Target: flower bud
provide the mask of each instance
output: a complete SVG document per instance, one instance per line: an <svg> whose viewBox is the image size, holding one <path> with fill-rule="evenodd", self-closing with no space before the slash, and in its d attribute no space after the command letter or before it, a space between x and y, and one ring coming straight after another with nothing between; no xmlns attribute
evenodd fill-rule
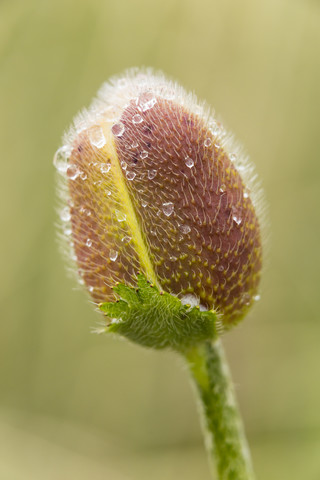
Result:
<svg viewBox="0 0 320 480"><path fill-rule="evenodd" d="M64 145L56 154L54 162L61 175L61 198L63 205L61 216L64 226L64 235L71 245L81 280L86 286L95 302L104 302L113 299L112 286L119 281L132 285L138 271L163 290L180 297L193 295L207 309L216 309L221 315L222 321L226 327L240 319L257 296L262 259L261 235L257 211L258 204L251 169L217 119L179 86L152 72L133 70L104 85L89 109L77 117L70 132L66 135Z"/></svg>

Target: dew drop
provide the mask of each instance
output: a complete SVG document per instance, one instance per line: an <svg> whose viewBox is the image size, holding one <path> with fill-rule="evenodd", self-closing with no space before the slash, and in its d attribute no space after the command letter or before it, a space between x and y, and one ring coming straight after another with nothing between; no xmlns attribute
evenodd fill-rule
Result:
<svg viewBox="0 0 320 480"><path fill-rule="evenodd" d="M70 165L69 165L66 171L67 175L70 180L74 180L79 176L80 172L76 165L72 164Z"/></svg>
<svg viewBox="0 0 320 480"><path fill-rule="evenodd" d="M60 217L62 221L66 222L70 221L71 217L71 215L69 207L66 207L62 209L60 213Z"/></svg>
<svg viewBox="0 0 320 480"><path fill-rule="evenodd" d="M188 234L191 230L190 226L188 225L180 225L179 227L181 232L184 234Z"/></svg>
<svg viewBox="0 0 320 480"><path fill-rule="evenodd" d="M184 305L191 305L189 306L194 307L198 305L199 305L199 300L195 295L189 294L185 294L181 299L181 303Z"/></svg>
<svg viewBox="0 0 320 480"><path fill-rule="evenodd" d="M143 150L140 154L140 158L143 159L147 158L148 156L148 152L144 150L144 152Z"/></svg>
<svg viewBox="0 0 320 480"><path fill-rule="evenodd" d="M91 128L89 132L89 135L90 143L94 146L98 148L102 148L106 143L106 140L102 129L100 126L96 126L92 128Z"/></svg>
<svg viewBox="0 0 320 480"><path fill-rule="evenodd" d="M251 301L251 297L249 293L244 293L241 298L241 303L242 303L248 306L249 304L250 306Z"/></svg>
<svg viewBox="0 0 320 480"><path fill-rule="evenodd" d="M118 252L115 250L111 249L109 252L109 256L110 260L114 262L114 260L115 262L118 256Z"/></svg>
<svg viewBox="0 0 320 480"><path fill-rule="evenodd" d="M142 122L143 120L142 116L140 114L136 114L132 117L132 121L134 124L138 124Z"/></svg>
<svg viewBox="0 0 320 480"><path fill-rule="evenodd" d="M148 179L151 180L156 176L157 172L158 171L154 169L152 170L148 170Z"/></svg>
<svg viewBox="0 0 320 480"><path fill-rule="evenodd" d="M242 222L242 221L241 217L236 214L235 213L232 217L233 220L236 224L238 227Z"/></svg>
<svg viewBox="0 0 320 480"><path fill-rule="evenodd" d="M126 174L127 179L130 181L131 181L136 177L136 173L131 171L127 171Z"/></svg>
<svg viewBox="0 0 320 480"><path fill-rule="evenodd" d="M162 206L163 213L168 217L173 213L174 209L174 204L171 202L165 202L167 203L163 203Z"/></svg>
<svg viewBox="0 0 320 480"><path fill-rule="evenodd" d="M131 144L131 148L135 149L136 148L140 145L139 144L137 141L135 141Z"/></svg>
<svg viewBox="0 0 320 480"><path fill-rule="evenodd" d="M249 198L249 192L248 191L244 191L243 196L245 199Z"/></svg>
<svg viewBox="0 0 320 480"><path fill-rule="evenodd" d="M122 161L121 164L122 169L125 170L127 169L127 163L124 161Z"/></svg>
<svg viewBox="0 0 320 480"><path fill-rule="evenodd" d="M106 190L106 194L107 196L111 196L111 191L110 190Z"/></svg>
<svg viewBox="0 0 320 480"><path fill-rule="evenodd" d="M230 154L229 159L230 157L230 161L234 163L236 160L236 156L233 152L233 154Z"/></svg>
<svg viewBox="0 0 320 480"><path fill-rule="evenodd" d="M115 210L115 214L118 221L121 222L126 221L126 214L125 214L122 212L118 210Z"/></svg>
<svg viewBox="0 0 320 480"><path fill-rule="evenodd" d="M225 184L221 184L220 187L219 191L222 193L224 193L226 190L226 185Z"/></svg>
<svg viewBox="0 0 320 480"><path fill-rule="evenodd" d="M218 267L218 271L223 272L224 271L224 267L221 265L219 266Z"/></svg>
<svg viewBox="0 0 320 480"><path fill-rule="evenodd" d="M62 146L62 147L58 149L54 156L53 163L53 164L59 173L64 173L66 172L68 167L67 160L68 160L69 148L66 146Z"/></svg>
<svg viewBox="0 0 320 480"><path fill-rule="evenodd" d="M171 262L176 262L177 261L177 257L173 256L170 256L169 259Z"/></svg>
<svg viewBox="0 0 320 480"><path fill-rule="evenodd" d="M72 232L72 229L70 228L66 228L65 230L64 228L64 233L66 236L70 236Z"/></svg>
<svg viewBox="0 0 320 480"><path fill-rule="evenodd" d="M210 147L212 144L212 140L210 138L206 138L204 142L204 146L206 147Z"/></svg>
<svg viewBox="0 0 320 480"><path fill-rule="evenodd" d="M105 175L110 171L111 165L110 163L103 163L100 165L100 169L101 173Z"/></svg>
<svg viewBox="0 0 320 480"><path fill-rule="evenodd" d="M121 240L124 244L128 244L131 240L131 237L129 236L124 236Z"/></svg>
<svg viewBox="0 0 320 480"><path fill-rule="evenodd" d="M94 287L93 286L89 286L89 288L88 289L91 294L94 290Z"/></svg>
<svg viewBox="0 0 320 480"><path fill-rule="evenodd" d="M147 205L147 202L145 201L141 201L141 205L144 209Z"/></svg>
<svg viewBox="0 0 320 480"><path fill-rule="evenodd" d="M144 103L141 108L142 112L144 112L154 107L154 106L157 102L156 98L151 98L151 99Z"/></svg>
<svg viewBox="0 0 320 480"><path fill-rule="evenodd" d="M122 136L125 130L125 127L123 123L121 122L114 124L111 129L112 133L116 136L118 137Z"/></svg>
<svg viewBox="0 0 320 480"><path fill-rule="evenodd" d="M87 178L87 174L85 172L81 172L80 176L81 180L85 181Z"/></svg>
<svg viewBox="0 0 320 480"><path fill-rule="evenodd" d="M213 136L215 136L216 137L220 135L222 131L221 132L221 128L217 125L216 125L211 129Z"/></svg>
<svg viewBox="0 0 320 480"><path fill-rule="evenodd" d="M186 157L185 162L185 163L188 168L192 168L194 166L194 162L192 158L190 157Z"/></svg>
<svg viewBox="0 0 320 480"><path fill-rule="evenodd" d="M259 301L261 297L260 296L258 293L257 295L256 295L253 297L254 301Z"/></svg>
<svg viewBox="0 0 320 480"><path fill-rule="evenodd" d="M92 241L89 237L86 242L86 246L90 248L92 245Z"/></svg>

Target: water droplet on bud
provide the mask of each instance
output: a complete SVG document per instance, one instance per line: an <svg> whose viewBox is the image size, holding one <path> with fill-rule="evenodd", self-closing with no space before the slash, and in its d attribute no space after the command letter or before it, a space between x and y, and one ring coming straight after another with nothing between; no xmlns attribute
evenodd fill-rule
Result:
<svg viewBox="0 0 320 480"><path fill-rule="evenodd" d="M68 166L67 162L70 151L68 147L66 146L62 146L64 147L59 148L55 154L53 161L53 164L59 173L65 173L67 170Z"/></svg>
<svg viewBox="0 0 320 480"><path fill-rule="evenodd" d="M190 226L186 225L180 225L179 227L181 232L184 234L188 234L191 230Z"/></svg>
<svg viewBox="0 0 320 480"><path fill-rule="evenodd" d="M106 143L106 141L102 128L103 127L97 126L90 128L89 135L90 143L94 146L98 148L102 148Z"/></svg>
<svg viewBox="0 0 320 480"><path fill-rule="evenodd" d="M164 214L168 217L173 213L174 209L174 204L171 202L165 202L167 203L163 203L162 208Z"/></svg>
<svg viewBox="0 0 320 480"><path fill-rule="evenodd" d="M140 157L142 159L144 159L148 157L148 152L144 150L144 151L141 152Z"/></svg>
<svg viewBox="0 0 320 480"><path fill-rule="evenodd" d="M124 236L121 240L124 244L128 244L131 240L131 237L129 236Z"/></svg>
<svg viewBox="0 0 320 480"><path fill-rule="evenodd" d="M126 221L126 214L125 214L122 212L118 210L115 210L115 214L118 221L121 222Z"/></svg>
<svg viewBox="0 0 320 480"><path fill-rule="evenodd" d="M101 173L105 175L110 171L111 165L110 163L103 163L100 165L100 169Z"/></svg>
<svg viewBox="0 0 320 480"><path fill-rule="evenodd" d="M156 176L157 172L158 171L154 169L152 170L148 170L148 179L151 180Z"/></svg>
<svg viewBox="0 0 320 480"><path fill-rule="evenodd" d="M243 222L242 221L241 217L238 214L234 214L232 217L233 221L235 222L237 226L241 226L239 225Z"/></svg>
<svg viewBox="0 0 320 480"><path fill-rule="evenodd" d="M221 133L221 128L217 125L215 125L211 130L212 133L214 137L216 137L220 135Z"/></svg>
<svg viewBox="0 0 320 480"><path fill-rule="evenodd" d="M114 124L111 129L112 133L117 137L118 137L122 136L125 130L125 127L123 123L121 122Z"/></svg>
<svg viewBox="0 0 320 480"><path fill-rule="evenodd" d="M131 181L136 177L136 173L131 171L127 171L126 174L127 179L130 181Z"/></svg>
<svg viewBox="0 0 320 480"><path fill-rule="evenodd" d="M142 116L139 114L135 114L132 118L132 123L137 124L141 123L143 120Z"/></svg>
<svg viewBox="0 0 320 480"><path fill-rule="evenodd" d="M89 237L86 242L86 246L90 248L92 245L92 241Z"/></svg>
<svg viewBox="0 0 320 480"><path fill-rule="evenodd" d="M185 163L188 168L192 168L194 166L194 162L192 158L188 157L186 157L185 162Z"/></svg>
<svg viewBox="0 0 320 480"><path fill-rule="evenodd" d="M249 306L251 302L251 297L249 293L244 293L241 298L241 303L247 306Z"/></svg>
<svg viewBox="0 0 320 480"><path fill-rule="evenodd" d="M141 108L142 112L144 112L154 107L154 106L157 102L156 98L151 98L151 99L144 103Z"/></svg>
<svg viewBox="0 0 320 480"><path fill-rule="evenodd" d="M205 147L210 147L212 144L212 140L210 138L206 138L208 139L205 139L204 144Z"/></svg>
<svg viewBox="0 0 320 480"><path fill-rule="evenodd" d="M76 165L72 164L68 166L66 171L67 175L67 176L70 180L74 180L79 176L80 172Z"/></svg>
<svg viewBox="0 0 320 480"><path fill-rule="evenodd" d="M109 253L109 256L110 260L114 262L114 260L115 262L118 256L118 252L115 250L111 249Z"/></svg>
<svg viewBox="0 0 320 480"><path fill-rule="evenodd" d="M71 217L71 215L69 207L66 207L62 209L60 213L60 217L62 221L66 222L70 221Z"/></svg>
<svg viewBox="0 0 320 480"><path fill-rule="evenodd" d="M198 305L199 305L199 300L195 295L189 294L185 294L181 299L181 303L184 305L190 305L190 307L194 307Z"/></svg>

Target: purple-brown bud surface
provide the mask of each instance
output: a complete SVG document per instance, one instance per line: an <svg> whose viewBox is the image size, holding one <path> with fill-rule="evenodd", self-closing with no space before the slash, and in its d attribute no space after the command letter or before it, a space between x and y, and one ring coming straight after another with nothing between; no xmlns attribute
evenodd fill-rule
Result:
<svg viewBox="0 0 320 480"><path fill-rule="evenodd" d="M60 174L63 234L67 240L81 280L96 303L113 299L112 286L118 281L132 285L138 270L163 290L180 297L193 295L203 307L220 312L223 324L227 327L239 320L257 297L262 261L261 233L258 215L260 206L251 167L217 120L191 95L161 75L155 75L150 71L134 70L104 85L89 110L80 115L65 138L65 143L56 154L54 162Z"/></svg>

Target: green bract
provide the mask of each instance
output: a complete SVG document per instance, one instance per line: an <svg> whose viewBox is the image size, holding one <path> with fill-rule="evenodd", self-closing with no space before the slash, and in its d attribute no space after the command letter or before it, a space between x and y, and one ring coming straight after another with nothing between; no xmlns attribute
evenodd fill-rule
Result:
<svg viewBox="0 0 320 480"><path fill-rule="evenodd" d="M208 311L200 311L199 307L194 307L182 304L181 300L174 296L161 291L147 280L143 274L138 274L136 288L119 283L113 289L120 299L115 302L100 303L99 308L109 319L106 331L119 334L141 345L158 349L169 348L176 350L184 350L206 340L215 339L217 335L217 329L220 324L217 314L214 310Z"/></svg>

